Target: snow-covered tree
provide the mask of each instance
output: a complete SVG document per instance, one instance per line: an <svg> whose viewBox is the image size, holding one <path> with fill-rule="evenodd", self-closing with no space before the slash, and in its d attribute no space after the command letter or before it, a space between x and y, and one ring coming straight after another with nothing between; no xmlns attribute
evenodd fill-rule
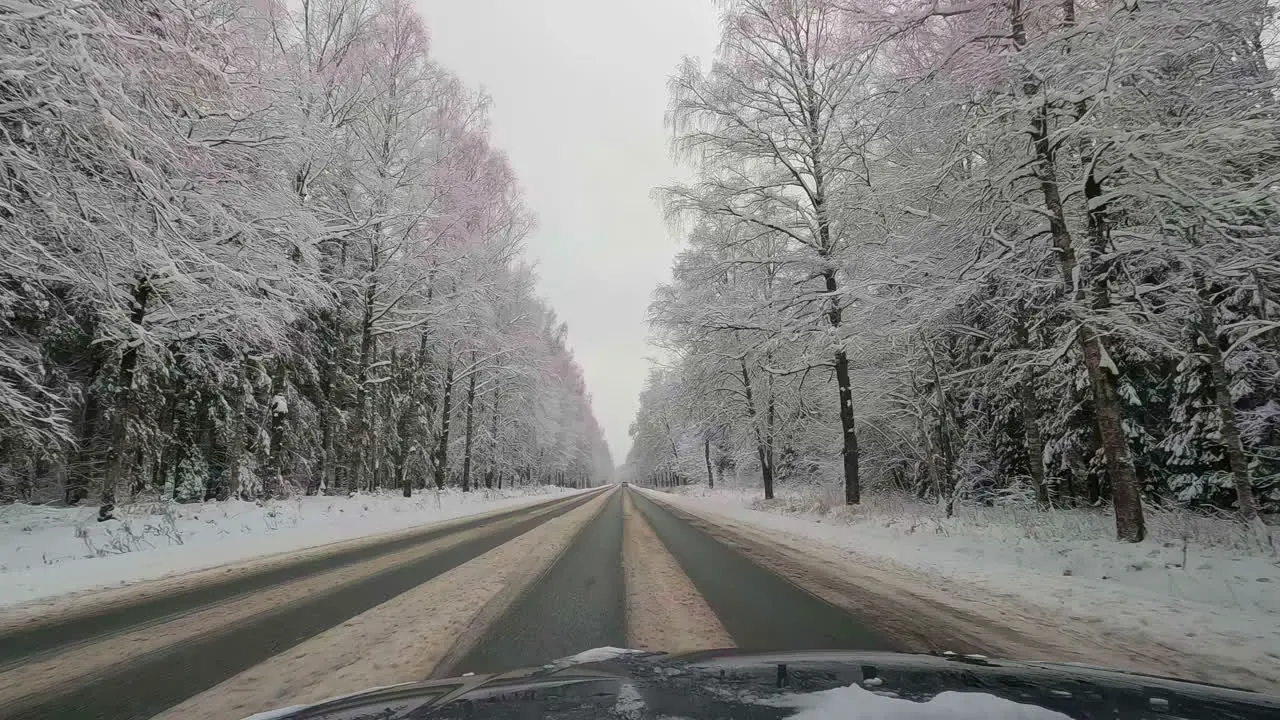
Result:
<svg viewBox="0 0 1280 720"><path fill-rule="evenodd" d="M1111 501L1120 539L1143 538L1142 497L1233 506L1265 536L1258 512L1278 508L1277 281L1274 225L1277 95L1269 60L1275 21L1265 1L1092 2L1052 0L904 1L869 4L796 0L725 2L722 45L709 71L687 62L672 84L677 151L692 161L698 181L662 192L689 243L653 304L654 340L667 351L670 368L652 378L645 398L672 397L671 403L643 402L636 428L652 427L648 414L680 419L667 435L693 438L713 407L739 459L772 449L772 482L839 478L855 500L851 477L872 488L897 487L947 503L1014 492L1043 504ZM830 468L831 449L856 426L858 473ZM747 386L757 403L767 387L771 423L740 408ZM634 451L635 477L659 458ZM744 382L730 383L729 362L742 363Z"/></svg>
<svg viewBox="0 0 1280 720"><path fill-rule="evenodd" d="M430 56L427 29L404 0L323 0L305 3L6 2L0 9L0 501L60 494L74 504L95 493L106 507L125 497L156 493L179 500L396 487L408 494L429 482L474 484L472 455L485 454L491 479L515 481L515 466L499 467L499 459L526 458L523 481L603 482L612 464L562 331L552 332L519 253L533 222L505 157L489 143L485 97L465 87ZM529 417L540 432L516 433L506 426Z"/></svg>

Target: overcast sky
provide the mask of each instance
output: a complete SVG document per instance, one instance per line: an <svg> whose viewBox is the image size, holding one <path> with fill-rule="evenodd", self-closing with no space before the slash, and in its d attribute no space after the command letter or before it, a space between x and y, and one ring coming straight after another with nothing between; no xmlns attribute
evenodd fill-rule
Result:
<svg viewBox="0 0 1280 720"><path fill-rule="evenodd" d="M630 444L628 432L651 353L646 343L645 310L655 284L667 280L676 244L649 192L680 175L668 152L669 133L664 126L667 79L685 54L710 59L719 33L712 0L416 0L430 28L434 56L472 86L482 86L491 95L494 143L508 153L540 226L529 242L529 254L539 265L540 291L569 325L570 342L584 371L597 417L603 425L616 463L622 463Z"/></svg>

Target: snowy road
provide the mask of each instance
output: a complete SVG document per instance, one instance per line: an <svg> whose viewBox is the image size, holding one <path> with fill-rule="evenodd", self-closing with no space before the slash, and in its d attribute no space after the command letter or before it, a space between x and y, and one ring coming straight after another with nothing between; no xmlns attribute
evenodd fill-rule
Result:
<svg viewBox="0 0 1280 720"><path fill-rule="evenodd" d="M1058 657L1058 649L1001 623L928 602L922 590L897 588L844 571L816 570L809 554L718 525L647 491L606 489L512 510L430 526L392 541L342 550L287 565L60 619L0 635L0 716L8 718L233 718L397 682L536 665L600 645L674 651L729 647L766 650L838 648L919 652L944 650Z"/></svg>
<svg viewBox="0 0 1280 720"><path fill-rule="evenodd" d="M671 650L671 645L637 642L638 636L661 631L661 627L645 628L633 621L629 632L626 616L635 610L665 602L674 606L648 620L658 626L679 622L689 598L708 606L714 621L726 630L708 635L686 631L685 642L671 641L685 650L734 646L757 650L827 649L902 650L906 647L881 636L861 619L822 601L755 563L637 492L613 493L604 510L583 529L576 543L494 624L489 626L466 656L442 664L434 674L440 678L467 672L485 673L538 664L587 649L605 646ZM670 552L685 576L683 583L659 591L642 575L627 573L621 560L624 539L641 522L654 532L662 546L645 553ZM627 574L640 586L629 592L625 587Z"/></svg>
<svg viewBox="0 0 1280 720"><path fill-rule="evenodd" d="M435 526L385 543L345 550L258 573L125 603L50 624L38 623L0 636L0 716L22 718L85 717L119 718L152 716L319 633L371 609L589 502L592 496L575 496L529 507Z"/></svg>

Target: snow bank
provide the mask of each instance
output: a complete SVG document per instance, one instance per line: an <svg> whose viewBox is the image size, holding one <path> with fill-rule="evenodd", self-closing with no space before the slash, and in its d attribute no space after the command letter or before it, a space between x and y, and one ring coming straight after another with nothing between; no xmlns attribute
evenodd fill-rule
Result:
<svg viewBox="0 0 1280 720"><path fill-rule="evenodd" d="M1037 590L1023 587L1026 575L1047 576L1076 588L1097 580L1110 590L1131 591L1150 598L1166 597L1222 607L1234 611L1270 615L1272 624L1280 613L1280 561L1269 553L1249 552L1233 540L1224 546L1210 545L1153 528L1152 539L1136 544L1116 542L1111 516L1097 510L1055 510L1044 512L1022 507L957 508L957 517L945 520L939 508L905 499L869 499L857 509L824 509L826 502L811 502L814 493L782 493L772 502L762 500L759 491L736 489L695 490L683 494L690 503L861 552L894 560L913 568L957 574L969 579L1006 582L1021 595Z"/></svg>
<svg viewBox="0 0 1280 720"><path fill-rule="evenodd" d="M1280 668L1280 560L1258 548L1250 552L1244 530L1221 529L1216 537L1201 527L1179 530L1177 519L1153 514L1153 538L1138 544L1116 542L1111 517L1093 509L1040 512L1032 508L957 508L958 517L943 519L941 509L906 498L872 498L856 509L825 502L812 491L783 492L773 501L763 501L758 490L688 488L684 494L667 496L679 505L828 544L869 565L946 578L972 588L974 596L998 603L1002 597L1015 598L1049 610L1065 624L1086 622L1210 657L1251 658L1264 665Z"/></svg>
<svg viewBox="0 0 1280 720"><path fill-rule="evenodd" d="M423 492L408 500L397 493L359 494L349 497L305 497L261 503L232 501L191 504L142 503L117 507L115 520L97 523L97 507L69 508L18 504L0 507L0 607L82 590L146 580L271 554L293 551L345 540L403 530L415 526L528 503L572 492L557 487L535 487L462 493L456 489Z"/></svg>

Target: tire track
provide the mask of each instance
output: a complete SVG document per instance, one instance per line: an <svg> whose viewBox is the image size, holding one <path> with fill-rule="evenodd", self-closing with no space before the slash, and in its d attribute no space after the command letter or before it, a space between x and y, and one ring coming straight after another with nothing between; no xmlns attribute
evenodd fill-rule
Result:
<svg viewBox="0 0 1280 720"><path fill-rule="evenodd" d="M495 605L503 609L502 596L521 590L554 561L608 501L608 496L597 496L591 501L546 522L496 548L257 665L162 713L156 720L213 720L242 717L280 707L316 702L332 696L373 687L426 679L443 659L456 639L483 632L485 612Z"/></svg>
<svg viewBox="0 0 1280 720"><path fill-rule="evenodd" d="M623 562L626 586L627 638L629 648L673 653L697 650L733 648L733 641L716 615L634 505L632 493L625 491L623 499Z"/></svg>
<svg viewBox="0 0 1280 720"><path fill-rule="evenodd" d="M855 615L822 599L754 561L739 551L640 492L629 490L638 508L665 546L673 555L739 647L754 650L836 649L878 651L901 651L904 646L881 632L861 614Z"/></svg>
<svg viewBox="0 0 1280 720"><path fill-rule="evenodd" d="M456 662L443 663L434 675L440 678L467 672L486 673L539 665L583 650L605 646L623 646L626 642L625 595L621 558L622 528L622 491L612 491L601 512L588 523L558 559L512 603L508 611L478 635L476 644Z"/></svg>

